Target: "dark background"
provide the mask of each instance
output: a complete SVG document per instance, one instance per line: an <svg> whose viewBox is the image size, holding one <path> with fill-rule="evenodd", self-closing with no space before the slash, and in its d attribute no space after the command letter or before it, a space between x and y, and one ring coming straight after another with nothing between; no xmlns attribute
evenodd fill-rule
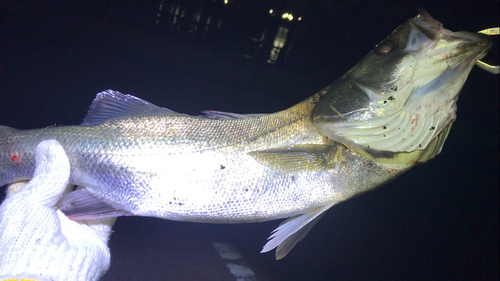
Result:
<svg viewBox="0 0 500 281"><path fill-rule="evenodd" d="M96 93L109 88L138 96L153 103L181 112L197 114L206 108L240 113L273 112L284 109L308 97L335 80L356 63L393 30L424 7L448 29L475 31L499 25L499 1L227 1L161 1L145 0L59 1L12 1L1 4L0 41L0 124L20 128L36 128L56 124L79 124ZM436 159L417 167L382 188L333 207L287 257L279 261L274 261L274 253L258 254L271 231L279 225L278 221L255 224L231 225L194 224L139 217L119 218L110 242L113 264L102 280L233 280L224 264L210 246L211 242L233 243L260 280L499 280L499 77L476 68L471 73L458 102L458 117L442 152ZM280 27L288 29L287 39L277 57L270 57L276 34ZM496 46L485 59L498 65L498 38ZM282 13L293 13L293 21L280 19Z"/></svg>

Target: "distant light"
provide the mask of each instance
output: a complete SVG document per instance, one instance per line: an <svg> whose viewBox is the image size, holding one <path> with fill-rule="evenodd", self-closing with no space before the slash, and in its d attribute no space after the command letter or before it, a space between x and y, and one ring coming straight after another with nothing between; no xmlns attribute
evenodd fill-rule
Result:
<svg viewBox="0 0 500 281"><path fill-rule="evenodd" d="M224 0L224 4L228 4L229 2L229 0Z"/></svg>
<svg viewBox="0 0 500 281"><path fill-rule="evenodd" d="M283 19L288 19L290 21L294 20L293 19L293 15L290 13L284 13L282 16Z"/></svg>
<svg viewBox="0 0 500 281"><path fill-rule="evenodd" d="M270 9L269 12L269 14L273 14L274 10L273 12L273 9Z"/></svg>
<svg viewBox="0 0 500 281"><path fill-rule="evenodd" d="M298 21L301 21L302 19L302 17L298 17Z"/></svg>

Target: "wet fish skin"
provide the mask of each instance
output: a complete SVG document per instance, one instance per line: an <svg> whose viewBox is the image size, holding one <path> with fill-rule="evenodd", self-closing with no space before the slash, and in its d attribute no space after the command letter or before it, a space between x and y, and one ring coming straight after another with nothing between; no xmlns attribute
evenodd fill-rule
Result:
<svg viewBox="0 0 500 281"><path fill-rule="evenodd" d="M490 45L487 36L470 33L454 33L444 29L423 10L418 16L408 21L374 49L368 56L337 81L299 104L281 112L241 118L231 114L213 113L206 118L176 113L131 96L109 91L98 94L81 126L52 127L23 131L0 126L0 185L30 178L34 171L34 148L43 139L57 139L68 154L72 168L70 182L87 188L69 195L62 203L63 212L76 219L129 214L185 221L230 223L253 222L290 217L274 233L263 251L278 247L276 258L282 258L303 238L325 211L335 204L384 184L418 163L431 159L440 152L455 117L458 94L474 62L486 53Z"/></svg>
<svg viewBox="0 0 500 281"><path fill-rule="evenodd" d="M369 189L398 173L402 169L373 169L378 166L368 159L360 158L345 147L323 138L311 125L309 114L319 97L315 96L286 111L258 117L227 120L216 120L190 116L137 116L112 120L97 126L86 126L52 127L37 130L15 131L8 141L16 144L9 148L2 145L1 151L16 151L21 163L15 173L26 176L14 178L14 181L29 178L34 168L33 147L43 139L56 138L66 150L72 169L70 182L86 186L88 191L120 210L124 210L135 215L154 216L177 220L226 223L263 221L272 218L281 218L300 214L305 209L313 209L334 201L341 201L362 189ZM297 148L301 154L304 148L310 150L315 147L333 152L329 157L335 158L336 169L319 169L311 163L292 163L291 168L282 167L279 160L275 164L270 157L254 156L248 153L267 149L267 155L272 148ZM366 175L365 186L352 183L361 180L349 176L331 177L334 171L343 174ZM2 168L9 164L9 157L2 157ZM264 165L255 159L272 160ZM374 171L366 174L358 170ZM345 187L353 189L349 194Z"/></svg>

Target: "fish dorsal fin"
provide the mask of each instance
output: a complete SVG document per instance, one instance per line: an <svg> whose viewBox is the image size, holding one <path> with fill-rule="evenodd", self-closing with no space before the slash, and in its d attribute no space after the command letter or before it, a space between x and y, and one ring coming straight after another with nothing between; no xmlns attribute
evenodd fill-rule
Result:
<svg viewBox="0 0 500 281"><path fill-rule="evenodd" d="M201 112L204 114L200 116L203 117L211 119L239 119L253 117L266 115L268 114L242 114L226 112L221 111L209 110L205 110Z"/></svg>
<svg viewBox="0 0 500 281"><path fill-rule="evenodd" d="M138 115L152 114L161 115L174 115L178 113L168 109L157 106L149 102L128 94L123 94L117 91L107 90L97 94L84 120L81 125L84 126L100 125L107 120L117 118Z"/></svg>
<svg viewBox="0 0 500 281"><path fill-rule="evenodd" d="M286 171L320 170L321 171L333 169L333 162L334 156L337 150L337 145L329 144L306 144L302 145L296 145L288 147L281 147L263 150L249 152L250 155L258 162L266 166Z"/></svg>
<svg viewBox="0 0 500 281"><path fill-rule="evenodd" d="M297 243L303 239L312 228L319 220L326 210L332 207L334 203L321 207L300 215L289 218L279 225L280 226L273 231L271 236L267 239L269 240L264 246L261 252L262 253L268 252L277 247L275 255L276 259L278 260L286 256Z"/></svg>

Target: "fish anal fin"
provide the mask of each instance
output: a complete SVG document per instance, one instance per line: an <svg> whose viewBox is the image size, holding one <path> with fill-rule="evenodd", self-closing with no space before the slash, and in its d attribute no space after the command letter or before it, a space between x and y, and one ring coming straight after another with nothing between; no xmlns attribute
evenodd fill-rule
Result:
<svg viewBox="0 0 500 281"><path fill-rule="evenodd" d="M288 147L282 147L265 150L253 151L249 153L255 160L263 165L289 172L292 171L309 171L307 170L321 171L333 169L333 163L334 155L337 150L337 145L333 144L307 144L303 145L296 145Z"/></svg>
<svg viewBox="0 0 500 281"><path fill-rule="evenodd" d="M69 193L60 200L57 205L64 214L69 218L73 220L101 219L121 216L132 215L128 212L122 210L118 210L89 193L84 189L80 189Z"/></svg>
<svg viewBox="0 0 500 281"><path fill-rule="evenodd" d="M279 225L280 226L273 231L272 235L268 238L268 242L264 246L261 252L262 253L268 252L275 248L277 248L275 256L277 260L281 259L286 256L297 243L305 237L312 228L319 220L326 210L332 207L336 203L332 203L303 214L289 218Z"/></svg>

